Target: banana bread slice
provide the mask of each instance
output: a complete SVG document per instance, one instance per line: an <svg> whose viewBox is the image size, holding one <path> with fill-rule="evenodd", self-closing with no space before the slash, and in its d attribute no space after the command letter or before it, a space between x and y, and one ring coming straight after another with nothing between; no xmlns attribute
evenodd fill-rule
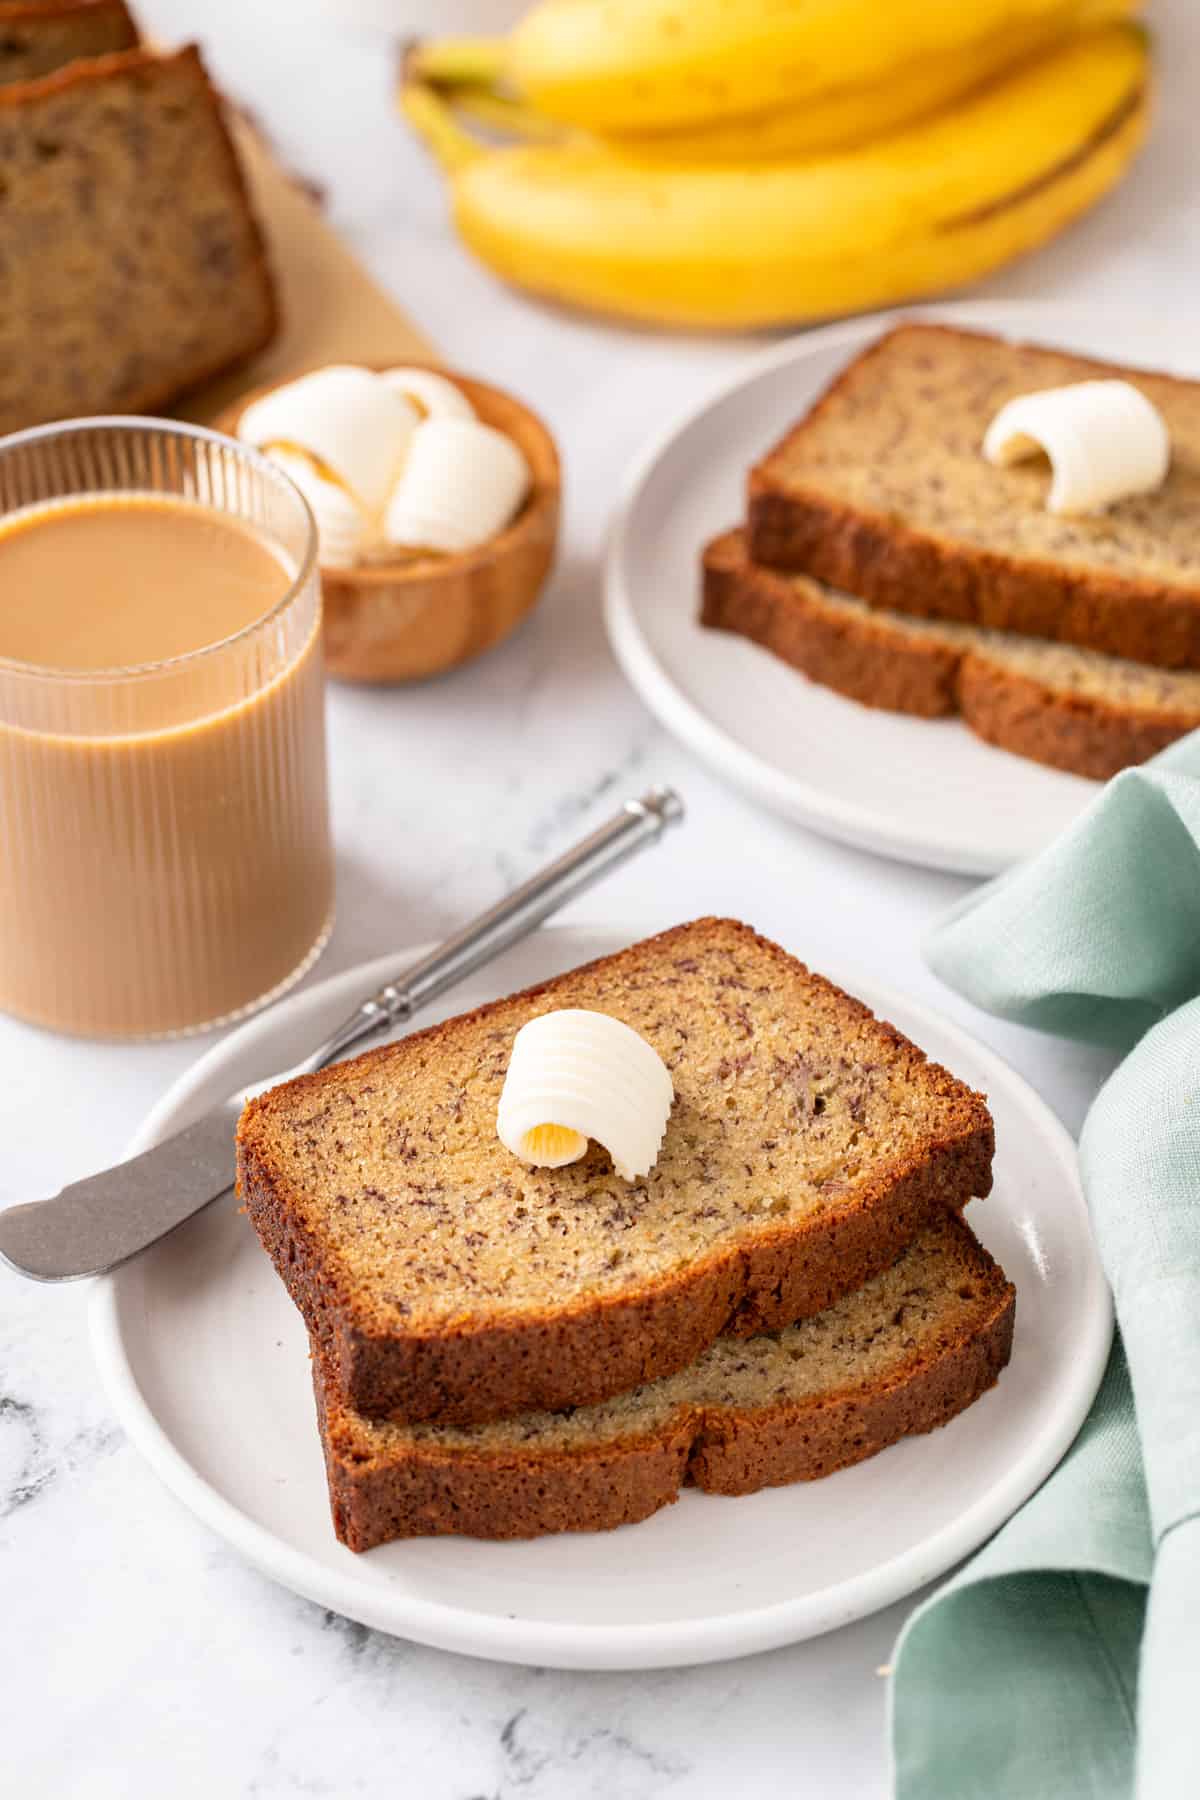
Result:
<svg viewBox="0 0 1200 1800"><path fill-rule="evenodd" d="M907 1435L931 1431L962 1411L993 1385L1010 1357L1016 1295L1001 1270L961 1221L947 1214L924 1230L892 1266L828 1309L774 1336L718 1339L691 1367L613 1400L563 1413L540 1411L474 1428L370 1421L345 1406L316 1354L313 1375L335 1532L353 1551L364 1551L391 1539L438 1534L509 1538L614 1527L642 1519L675 1500L684 1483L727 1496L821 1477L873 1455Z"/></svg>
<svg viewBox="0 0 1200 1800"><path fill-rule="evenodd" d="M238 1131L239 1188L250 1216L349 1405L369 1415L473 1424L526 1409L594 1403L686 1366L724 1331L753 1336L819 1311L887 1265L941 1208L958 1209L989 1190L994 1128L984 1101L853 999L742 924L707 918L634 945L615 955L336 1067L280 1086L246 1106ZM564 1006L600 1009L642 1032L671 1069L676 1098L660 1157L647 1179L626 1185L598 1146L566 1169L526 1168L496 1138L496 1109L515 1032L530 1018Z"/></svg>
<svg viewBox="0 0 1200 1800"><path fill-rule="evenodd" d="M140 43L137 28L123 0L0 0L0 86L35 80L81 58L96 57L133 49Z"/></svg>
<svg viewBox="0 0 1200 1800"><path fill-rule="evenodd" d="M749 474L749 549L754 562L805 572L870 603L908 614L945 618L1070 643L1145 664L1200 669L1200 406L1200 384L973 332L916 322L891 331L853 360L803 418ZM985 462L981 447L986 428L1002 404L1019 394L1096 377L1122 377L1140 388L1165 416L1173 448L1170 472L1160 491L1123 500L1097 517L1061 518L1044 510L1049 477L1044 458L1002 469Z"/></svg>
<svg viewBox="0 0 1200 1800"><path fill-rule="evenodd" d="M162 58L141 50L80 61L35 81L0 88L0 270L5 296L0 309L0 433L63 416L162 409L189 387L254 353L273 336L276 320L272 283L234 149L197 50Z"/></svg>
<svg viewBox="0 0 1200 1800"><path fill-rule="evenodd" d="M869 606L808 576L780 572L749 561L744 533L732 530L708 544L703 555L701 623L752 639L816 682L869 706L929 718L959 713L973 732L1000 747L1047 765L1100 781L1150 757L1200 725L1200 672L1165 670L1041 640L938 620L924 620Z"/></svg>

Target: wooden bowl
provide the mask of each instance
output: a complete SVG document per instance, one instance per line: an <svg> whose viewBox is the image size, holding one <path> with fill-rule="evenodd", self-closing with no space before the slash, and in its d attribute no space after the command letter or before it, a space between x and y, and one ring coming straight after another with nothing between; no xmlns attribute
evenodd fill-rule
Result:
<svg viewBox="0 0 1200 1800"><path fill-rule="evenodd" d="M351 569L322 567L326 667L333 677L356 682L397 683L426 678L472 660L504 639L534 606L554 562L561 497L560 463L553 438L536 414L506 392L434 364L422 365L411 359L405 366L435 367L463 390L481 421L509 435L524 453L531 471L531 487L519 515L499 534L470 552L366 564ZM217 428L233 437L245 408L280 381L249 392L217 419Z"/></svg>

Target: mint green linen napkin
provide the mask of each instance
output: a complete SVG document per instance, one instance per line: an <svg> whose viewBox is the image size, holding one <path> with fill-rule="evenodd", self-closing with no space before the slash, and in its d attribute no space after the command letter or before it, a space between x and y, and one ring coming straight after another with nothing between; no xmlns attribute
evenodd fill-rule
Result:
<svg viewBox="0 0 1200 1800"><path fill-rule="evenodd" d="M1080 1141L1081 1171L1101 1257L1114 1292L1120 1334L1102 1388L1074 1447L1037 1494L958 1575L911 1616L897 1645L890 1700L897 1800L1152 1800L1200 1800L1200 736L1199 732L1103 788L1072 828L1040 855L967 897L934 931L925 949L934 971L974 1003L1012 1021L1115 1048L1125 1055L1089 1110Z"/></svg>

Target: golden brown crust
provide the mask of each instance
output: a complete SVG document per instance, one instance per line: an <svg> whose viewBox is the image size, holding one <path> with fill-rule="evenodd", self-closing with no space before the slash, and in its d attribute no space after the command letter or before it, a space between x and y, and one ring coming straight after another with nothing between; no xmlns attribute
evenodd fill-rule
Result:
<svg viewBox="0 0 1200 1800"><path fill-rule="evenodd" d="M1031 556L1017 557L966 545L908 526L899 518L857 510L833 494L781 474L777 464L811 424L837 405L846 387L902 334L917 330L932 340L939 334L959 341L985 335L944 325L896 326L842 371L808 413L767 457L751 470L748 483L748 526L751 556L756 563L803 572L876 605L919 616L946 618L1092 648L1133 661L1170 668L1200 668L1200 582L1185 583L1098 567L1079 568ZM1081 374L1134 378L1147 372L1079 358Z"/></svg>
<svg viewBox="0 0 1200 1800"><path fill-rule="evenodd" d="M450 1455L432 1450L381 1467L359 1464L328 1414L338 1404L331 1385L322 1376L319 1358L314 1356L313 1375L333 1522L337 1538L358 1553L392 1539L431 1535L461 1535L497 1539L525 1537L579 1529L604 1529L639 1521L675 1500L685 1479L692 1432L690 1421L682 1420L656 1438L641 1442L619 1442L584 1453L525 1459L518 1454Z"/></svg>
<svg viewBox="0 0 1200 1800"><path fill-rule="evenodd" d="M348 1405L367 1415L474 1424L528 1409L590 1404L687 1366L724 1331L746 1334L777 1330L825 1307L887 1265L938 1211L956 1211L990 1190L994 1131L984 1100L924 1056L890 1025L882 1025L893 1045L912 1061L914 1077L952 1103L955 1127L944 1136L927 1138L918 1159L879 1165L854 1202L798 1224L777 1224L668 1276L649 1279L632 1294L580 1298L568 1307L492 1320L472 1318L434 1330L405 1331L398 1319L373 1332L333 1259L298 1214L271 1154L271 1114L303 1093L345 1076L337 1069L301 1078L248 1104L238 1130L238 1187L247 1211ZM733 920L704 920L666 932L648 942L667 950L685 931L737 932L793 966L786 952ZM359 1073L441 1039L454 1020L355 1060ZM818 976L811 977L841 1005L848 1019L871 1018L869 1010ZM464 1022L485 1019L506 1002L498 1001L462 1016ZM552 980L525 991L519 999L532 999L555 987ZM621 955L588 966L620 964Z"/></svg>
<svg viewBox="0 0 1200 1800"><path fill-rule="evenodd" d="M875 1394L834 1396L811 1408L776 1408L761 1413L730 1414L718 1430L711 1427L689 1455L688 1480L708 1492L740 1495L796 1481L816 1479L869 1457L906 1436L928 1432L947 1422L993 1386L1010 1358L1015 1320L1015 1290L1008 1283L989 1321L932 1362L915 1362L905 1379Z"/></svg>
<svg viewBox="0 0 1200 1800"><path fill-rule="evenodd" d="M15 25L81 17L90 21L101 18L112 22L114 30L126 39L126 48L136 47L139 42L139 33L125 0L0 0L0 30Z"/></svg>
<svg viewBox="0 0 1200 1800"><path fill-rule="evenodd" d="M732 531L713 541L704 551L701 623L752 639L821 685L872 707L926 718L959 712L970 729L998 747L1058 769L1103 781L1126 767L1142 763L1200 725L1200 711L1166 705L1132 707L1045 683L964 642L957 644L916 637L904 620L892 622L886 613L846 616L829 607L820 587L809 578L762 567L748 560L743 533Z"/></svg>
<svg viewBox="0 0 1200 1800"><path fill-rule="evenodd" d="M1103 782L1124 768L1140 764L1200 726L1197 716L1163 711L1127 711L1084 696L1055 692L1033 678L990 662L986 657L966 656L960 667L956 691L964 722L988 742L1051 767Z"/></svg>
<svg viewBox="0 0 1200 1800"><path fill-rule="evenodd" d="M35 81L81 59L93 59L134 49L140 42L138 30L123 0L14 0L0 0L0 89Z"/></svg>
<svg viewBox="0 0 1200 1800"><path fill-rule="evenodd" d="M747 560L743 533L734 530L712 541L703 551L701 624L751 639L815 681L867 706L930 718L957 712L956 680L961 656L954 646L912 641L891 629L886 618L838 616L821 605L821 589L806 577L758 567Z"/></svg>
<svg viewBox="0 0 1200 1800"><path fill-rule="evenodd" d="M684 1483L726 1495L748 1494L769 1486L818 1479L877 1453L905 1436L934 1430L971 1404L993 1385L1010 1357L1015 1313L1015 1291L985 1251L971 1241L972 1269L984 1290L974 1325L928 1353L917 1348L901 1370L879 1385L823 1393L801 1404L681 1408L651 1434L598 1442L583 1449L526 1451L515 1447L450 1450L421 1440L387 1457L365 1457L319 1356L314 1356L314 1383L335 1531L351 1550L364 1551L393 1538L453 1534L500 1540L564 1531L602 1530L643 1519L676 1499Z"/></svg>
<svg viewBox="0 0 1200 1800"><path fill-rule="evenodd" d="M20 109L42 99L99 84L116 77L171 67L190 73L210 112L221 157L243 214L252 249L252 266L259 290L260 324L233 355L197 356L193 365L169 381L159 380L121 399L122 411L148 414L170 406L213 377L243 367L272 342L279 328L278 299L268 257L265 235L250 198L242 166L227 126L222 100L210 80L198 46L192 44L165 58L143 47L73 62L37 80L0 87L0 123L6 108Z"/></svg>

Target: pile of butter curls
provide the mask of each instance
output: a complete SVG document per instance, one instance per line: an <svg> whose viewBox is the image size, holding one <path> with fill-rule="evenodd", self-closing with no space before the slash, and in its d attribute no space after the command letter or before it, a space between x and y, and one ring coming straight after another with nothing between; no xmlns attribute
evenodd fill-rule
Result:
<svg viewBox="0 0 1200 1800"><path fill-rule="evenodd" d="M321 565L339 568L430 553L461 554L489 540L512 520L528 492L532 476L522 450L505 434L481 422L464 392L451 379L424 368L394 368L380 374L358 366L336 365L320 369L271 391L247 407L238 424L238 438L267 454L299 488L316 518Z"/></svg>

